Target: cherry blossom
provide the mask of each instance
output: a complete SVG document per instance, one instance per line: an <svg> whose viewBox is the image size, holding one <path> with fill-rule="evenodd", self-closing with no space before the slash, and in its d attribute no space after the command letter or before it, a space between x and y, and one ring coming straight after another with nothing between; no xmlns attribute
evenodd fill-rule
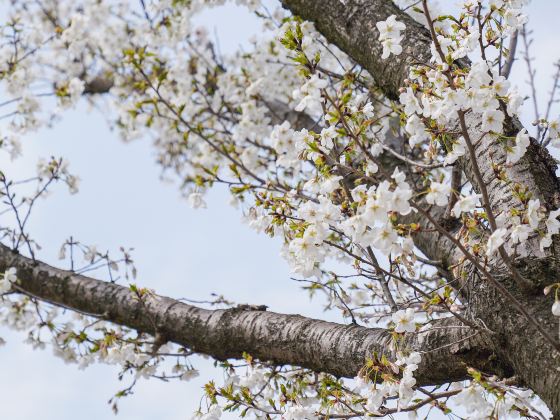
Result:
<svg viewBox="0 0 560 420"><path fill-rule="evenodd" d="M560 317L560 300L556 300L553 305L552 307L552 311L553 315Z"/></svg>
<svg viewBox="0 0 560 420"><path fill-rule="evenodd" d="M522 129L517 135L515 141L515 145L507 153L507 163L514 164L518 162L525 154L528 147L530 143L529 136L526 129Z"/></svg>
<svg viewBox="0 0 560 420"><path fill-rule="evenodd" d="M392 315L392 319L395 324L395 332L402 333L407 332L411 333L416 331L415 316L415 311L411 308L404 310L400 310L396 312Z"/></svg>
<svg viewBox="0 0 560 420"><path fill-rule="evenodd" d="M379 32L379 38L382 43L383 47L382 59L386 59L392 54L398 55L401 54L402 50L400 43L402 39L401 32L406 29L406 25L404 23L397 21L395 15L391 15L386 21L382 21L375 23Z"/></svg>
<svg viewBox="0 0 560 420"><path fill-rule="evenodd" d="M508 234L508 230L505 228L498 228L492 233L488 239L487 245L486 254L489 257L493 256L498 250L498 248L504 244L505 238Z"/></svg>

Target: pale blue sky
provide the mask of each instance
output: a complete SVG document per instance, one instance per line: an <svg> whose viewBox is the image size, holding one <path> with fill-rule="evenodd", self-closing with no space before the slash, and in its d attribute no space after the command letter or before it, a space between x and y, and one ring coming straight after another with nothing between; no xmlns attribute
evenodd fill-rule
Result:
<svg viewBox="0 0 560 420"><path fill-rule="evenodd" d="M241 223L238 211L228 205L229 195L219 188L209 193L207 210L192 210L180 196L176 186L161 182L151 146L146 140L125 144L108 128L103 116L83 103L77 111L70 112L52 129L42 131L25 139L25 157L12 166L3 159L0 165L28 174L34 172L36 159L41 156L60 155L67 157L82 179L80 194L72 197L62 188L39 205L32 222L32 232L43 247L40 257L56 265L59 245L71 235L88 244L97 244L100 249L116 250L121 245L135 248L134 255L139 272L138 284L155 289L159 294L205 300L212 292L221 293L232 300L267 305L274 311L336 319L335 314L323 315L319 300L311 302L290 278L289 268L279 255L279 243L263 235L258 235ZM0 349L0 417L8 419L81 420L114 418L106 401L125 384L117 381L117 369L97 364L82 372L52 356L50 350L34 351L22 342L26 337L1 327L0 334L8 343ZM201 369L201 377L188 383L182 382L141 381L134 395L121 402L119 420L143 419L186 420L199 403L203 383L213 375L219 380L222 373L213 369L210 362L201 360L196 366ZM535 0L530 8L536 40L533 53L537 61L539 88L543 94L551 86L552 62L560 58L558 17L560 13L560 3ZM242 9L230 5L206 15L203 20L220 34L222 51L231 51L261 29L255 19ZM520 61L511 77L525 91L523 65Z"/></svg>

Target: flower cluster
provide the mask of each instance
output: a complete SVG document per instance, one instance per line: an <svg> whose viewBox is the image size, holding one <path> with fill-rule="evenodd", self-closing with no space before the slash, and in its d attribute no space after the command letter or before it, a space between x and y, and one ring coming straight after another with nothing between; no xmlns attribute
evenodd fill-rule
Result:
<svg viewBox="0 0 560 420"><path fill-rule="evenodd" d="M391 15L384 21L377 22L376 26L379 32L379 40L381 41L383 48L383 52L381 58L384 59L388 58L391 54L398 55L402 53L402 47L400 44L402 40L401 31L405 31L406 27L404 23L397 21L395 15Z"/></svg>

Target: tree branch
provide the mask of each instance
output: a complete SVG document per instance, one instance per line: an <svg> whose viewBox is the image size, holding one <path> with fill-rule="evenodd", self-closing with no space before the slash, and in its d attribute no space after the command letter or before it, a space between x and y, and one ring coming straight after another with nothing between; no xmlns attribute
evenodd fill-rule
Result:
<svg viewBox="0 0 560 420"><path fill-rule="evenodd" d="M326 0L322 1L308 0L281 0L282 5L294 14L314 23L318 31L330 42L334 44L367 70L374 79L377 86L391 99L398 99L400 86L402 87L412 65L421 62L428 62L431 56L430 47L431 39L428 29L412 19L409 15L399 9L392 1L384 0L348 0L344 2L337 0ZM399 21L405 23L406 27L401 44L403 51L400 55L387 60L381 60L383 48L378 38L379 32L376 27L377 22L386 20L390 15L396 15Z"/></svg>
<svg viewBox="0 0 560 420"><path fill-rule="evenodd" d="M168 297L149 294L141 301L126 287L61 270L13 252L6 246L0 244L0 272L15 266L18 278L17 291L56 305L75 310L145 333L163 335L167 340L221 360L241 357L244 351L259 359L280 365L289 364L344 377L354 377L364 365L367 358L372 358L374 354L395 357L390 348L391 333L384 329L339 324L293 315L288 315L258 310L246 310L239 308L220 310L209 310L190 305ZM473 366L484 371L504 375L510 371L509 367L495 364L483 333L476 332L451 318L434 321L431 330L414 334L405 334L401 348L425 352L416 376L419 385L439 384L464 379L467 375L466 366Z"/></svg>
<svg viewBox="0 0 560 420"><path fill-rule="evenodd" d="M511 35L508 50L508 54L506 60L502 69L501 75L505 77L505 78L509 78L515 59L518 40L519 31L515 30L513 34Z"/></svg>

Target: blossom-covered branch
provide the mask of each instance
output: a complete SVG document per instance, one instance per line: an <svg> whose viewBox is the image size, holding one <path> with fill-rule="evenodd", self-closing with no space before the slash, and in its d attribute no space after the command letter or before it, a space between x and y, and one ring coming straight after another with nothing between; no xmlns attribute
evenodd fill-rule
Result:
<svg viewBox="0 0 560 420"><path fill-rule="evenodd" d="M10 99L2 103L10 126L1 147L16 157L19 137L56 116L43 98L55 100L60 111L85 99L98 105L108 101L117 112L107 117L125 139L152 138L159 165L176 180L192 208L206 208L205 195L216 184L226 187L250 228L282 239L281 253L310 295L322 293L326 310L337 310L352 324L346 326L273 313L249 306L211 311L161 297L146 289L128 288L78 275L100 266L118 269L117 262L72 238L64 243L60 258L80 252L88 265L68 273L35 262L37 249L22 213L28 198L15 199L20 184L6 176L1 193L7 197L4 211L15 219L7 229L12 251L5 250L2 309L9 323L31 329L34 344L41 345L45 334L53 335L53 346L68 360L116 362L140 376L170 378L160 367L160 357L179 358L175 377L186 378L196 372L186 359L196 350L221 359L227 378L222 386L208 382L202 418L215 419L221 409L292 418L380 416L431 404L447 414L447 400L463 401L476 416L507 415L542 417L516 384L531 388L560 416L557 327L560 297L559 275L560 189L552 159L543 145L560 146L559 122L539 118L536 142L519 122L523 95L501 74L504 58L513 54L514 36L527 21L523 0L464 1L456 14L438 11L431 2L392 1L282 0L295 17L280 8L273 11L253 0L237 0L262 21L265 35L247 50L224 58L204 31L191 28L197 13L223 1L145 2L138 4L84 0L63 8L24 0L13 7L14 17L4 27L6 66L0 68ZM99 320L83 320L83 329L55 319L50 306L49 301L142 331L118 331ZM420 386L465 378L472 379L445 391ZM246 376L224 358L244 356ZM78 180L63 173L59 177L74 191ZM38 182L55 174L39 167ZM180 348L165 348L166 340L176 341ZM357 381L345 381L332 375L355 376ZM132 263L128 252L123 250L127 271Z"/></svg>

